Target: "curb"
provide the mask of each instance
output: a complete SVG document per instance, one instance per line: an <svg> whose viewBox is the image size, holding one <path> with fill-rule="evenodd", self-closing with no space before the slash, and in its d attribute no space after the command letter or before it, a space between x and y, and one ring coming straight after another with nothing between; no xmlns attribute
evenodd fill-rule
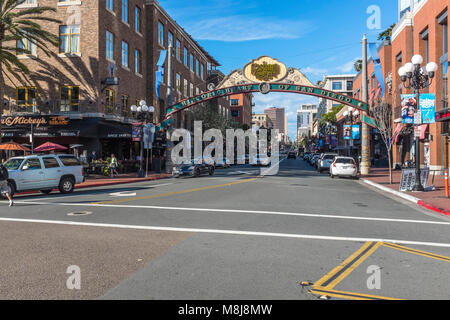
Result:
<svg viewBox="0 0 450 320"><path fill-rule="evenodd" d="M84 185L80 184L75 186L74 190L78 189L91 188L101 187L105 186L118 185L142 182L159 180L168 179L172 177L173 176L168 176L167 177L163 177L141 178L135 178L129 179L125 181L106 182L93 185ZM27 191L14 194L16 195L21 195L32 194L36 193L37 189L36 191ZM58 189L54 189L51 191L58 191Z"/></svg>
<svg viewBox="0 0 450 320"><path fill-rule="evenodd" d="M167 179L171 178L173 176L170 176L166 177L162 177L142 178L135 178L129 179L125 181L107 182L97 184L93 185L83 185L81 184L77 186L75 186L75 189L91 188L98 187L106 186L115 185L127 184L140 182L151 181Z"/></svg>
<svg viewBox="0 0 450 320"><path fill-rule="evenodd" d="M361 181L365 183L381 190L392 194L406 200L418 205L429 210L448 216L450 216L450 211L446 209L436 207L428 203L427 203L420 199L404 193L392 189L381 185L372 181L365 179L360 179Z"/></svg>

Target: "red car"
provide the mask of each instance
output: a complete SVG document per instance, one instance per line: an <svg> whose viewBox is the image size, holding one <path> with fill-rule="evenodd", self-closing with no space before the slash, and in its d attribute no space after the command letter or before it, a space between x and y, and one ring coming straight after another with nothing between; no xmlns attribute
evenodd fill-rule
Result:
<svg viewBox="0 0 450 320"><path fill-rule="evenodd" d="M292 159L296 159L297 156L295 151L290 151L288 154L287 158L289 159L294 158Z"/></svg>

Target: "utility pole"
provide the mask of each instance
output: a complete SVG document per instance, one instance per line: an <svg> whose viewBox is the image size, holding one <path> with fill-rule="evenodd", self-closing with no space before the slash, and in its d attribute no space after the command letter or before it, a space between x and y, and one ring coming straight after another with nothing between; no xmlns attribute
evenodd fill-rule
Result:
<svg viewBox="0 0 450 320"><path fill-rule="evenodd" d="M362 123L361 156L361 175L368 175L370 172L370 168L371 164L370 159L370 128L366 123ZM363 45L362 72L361 76L362 80L362 101L368 104L368 79L367 56L367 38L364 33L363 41Z"/></svg>
<svg viewBox="0 0 450 320"><path fill-rule="evenodd" d="M167 69L168 69L166 73L167 75L167 94L166 103L169 108L172 104L172 56L173 44L169 42L168 46ZM171 150L172 144L170 138L170 134L168 134L166 138L166 173L171 173L172 171ZM169 133L169 127L166 132Z"/></svg>

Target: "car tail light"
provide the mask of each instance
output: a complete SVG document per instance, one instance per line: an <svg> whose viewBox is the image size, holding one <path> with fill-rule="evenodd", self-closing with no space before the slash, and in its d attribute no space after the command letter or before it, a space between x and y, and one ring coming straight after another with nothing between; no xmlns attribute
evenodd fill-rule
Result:
<svg viewBox="0 0 450 320"><path fill-rule="evenodd" d="M356 163L354 163L353 168L355 168L356 170L357 167Z"/></svg>
<svg viewBox="0 0 450 320"><path fill-rule="evenodd" d="M333 163L333 167L337 168L336 167L336 163Z"/></svg>

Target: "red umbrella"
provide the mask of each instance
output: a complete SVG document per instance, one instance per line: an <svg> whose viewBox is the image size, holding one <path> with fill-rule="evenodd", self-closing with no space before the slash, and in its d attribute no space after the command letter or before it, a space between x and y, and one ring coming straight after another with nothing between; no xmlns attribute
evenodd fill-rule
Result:
<svg viewBox="0 0 450 320"><path fill-rule="evenodd" d="M69 149L65 147L51 142L47 142L34 149L34 152L43 152L59 150L65 150Z"/></svg>

